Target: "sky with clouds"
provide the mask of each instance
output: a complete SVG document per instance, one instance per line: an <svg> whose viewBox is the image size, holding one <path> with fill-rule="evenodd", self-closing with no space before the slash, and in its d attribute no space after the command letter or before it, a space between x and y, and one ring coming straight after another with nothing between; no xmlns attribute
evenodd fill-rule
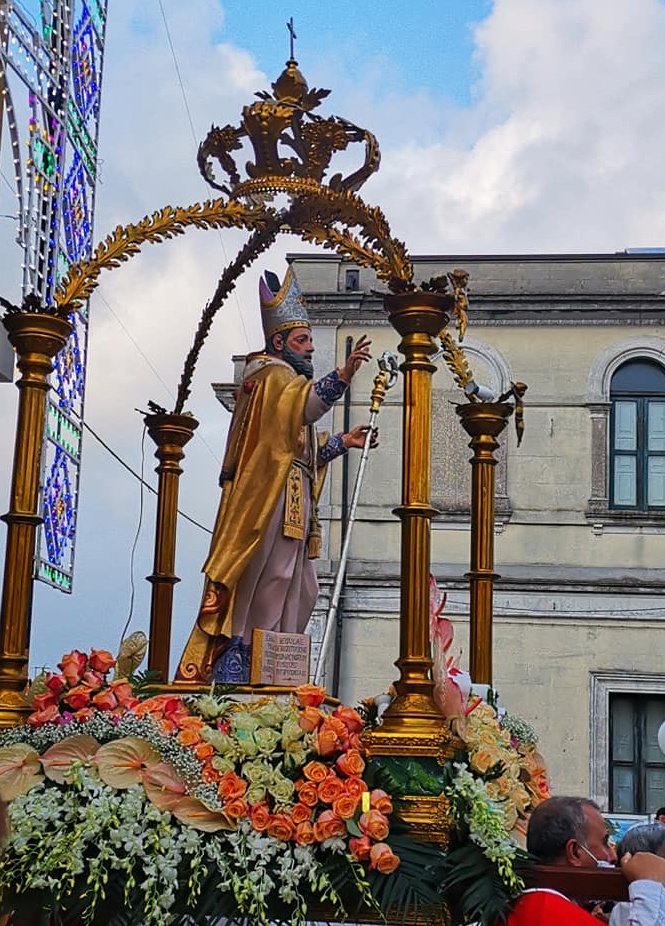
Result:
<svg viewBox="0 0 665 926"><path fill-rule="evenodd" d="M325 4L302 0L110 0L103 85L96 239L167 204L188 205L210 195L196 168L196 149L212 124L238 123L241 108L278 76L289 53L286 19L295 18L297 60L310 85L333 90L319 112L343 116L374 131L382 146L382 169L362 188L365 201L380 205L411 253L604 252L665 245L665 200L662 176L665 98L661 51L665 46L664 0L412 0L330 0ZM92 301L86 421L126 462L155 485L153 449L138 412L151 399L171 409L186 354L201 312L222 271L244 239L239 232L190 232L183 238L152 249L105 277ZM114 649L131 611L131 629L147 628L155 501L88 433L85 438L74 595L68 596L36 584L30 665L54 664L65 649L95 645ZM218 501L217 478L228 417L213 397L210 383L232 377L231 356L261 346L256 280L263 266L281 270L285 252L306 249L297 239L285 238L245 277L217 319L203 352L188 407L201 423L188 448L181 485L181 508L203 525L211 526ZM172 660L175 664L196 612L208 535L190 522L180 521ZM0 450L0 507L7 508L17 389L0 382L0 417L6 434ZM17 301L18 250L6 244L9 220L1 218L0 293ZM4 154L0 187L0 215L12 214L15 202Z"/></svg>

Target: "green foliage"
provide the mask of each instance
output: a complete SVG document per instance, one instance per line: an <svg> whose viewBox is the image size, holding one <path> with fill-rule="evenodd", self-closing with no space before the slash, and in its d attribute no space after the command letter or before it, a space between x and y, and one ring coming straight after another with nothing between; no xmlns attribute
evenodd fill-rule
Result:
<svg viewBox="0 0 665 926"><path fill-rule="evenodd" d="M477 922L485 926L496 926L504 922L514 894L506 885L500 874L497 865L486 856L481 846L472 841L468 840L449 851L445 857L442 884L445 896L452 909L454 922ZM518 849L516 860L520 866L525 865L528 857Z"/></svg>

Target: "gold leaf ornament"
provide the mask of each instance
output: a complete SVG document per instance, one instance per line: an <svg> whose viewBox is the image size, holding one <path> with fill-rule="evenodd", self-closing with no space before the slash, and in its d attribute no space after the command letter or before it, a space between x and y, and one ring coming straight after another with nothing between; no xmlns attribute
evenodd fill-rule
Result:
<svg viewBox="0 0 665 926"><path fill-rule="evenodd" d="M46 685L47 674L44 670L41 673L37 675L31 683L26 694L27 703L32 706L36 697L47 692L49 687Z"/></svg>
<svg viewBox="0 0 665 926"><path fill-rule="evenodd" d="M117 657L115 675L116 678L125 678L133 674L140 665L145 657L148 646L148 639L146 635L143 631L136 631L122 641Z"/></svg>

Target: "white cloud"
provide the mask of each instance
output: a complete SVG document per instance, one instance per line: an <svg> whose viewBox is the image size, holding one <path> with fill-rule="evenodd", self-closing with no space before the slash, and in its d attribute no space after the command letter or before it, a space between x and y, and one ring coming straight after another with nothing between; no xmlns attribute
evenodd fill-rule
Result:
<svg viewBox="0 0 665 926"><path fill-rule="evenodd" d="M662 48L665 41L665 6L656 0L517 0L496 0L492 14L475 30L482 75L472 112L460 114L461 138L456 137L455 126L435 145L418 145L418 138L384 153L383 172L372 185L373 196L383 203L399 234L406 237L412 252L614 251L627 246L665 244L661 160L665 131L658 115L665 104L665 85L662 80Z"/></svg>
<svg viewBox="0 0 665 926"><path fill-rule="evenodd" d="M311 85L332 87L333 93L321 108L373 129L383 146L382 169L363 191L368 203L380 204L412 253L613 250L630 245L665 245L662 171L665 95L661 61L665 38L665 6L653 0L498 0L489 17L476 28L476 44L481 74L472 106L462 111L420 89L412 95L383 94L381 78L386 63L378 57L352 78L333 53L301 65ZM191 4L164 3L188 107L166 39L158 5L127 1L110 5L100 144L103 161L96 222L97 239L119 223L134 221L168 203L186 205L211 195L196 170L196 148L212 124L238 123L242 106L277 76L260 71L260 40L253 51L235 47L223 31L223 8L216 0L197 0L195 16ZM101 300L93 300L86 413L88 421L136 470L141 467L141 420L134 410L152 399L170 408L200 313L241 241L239 234L189 231L184 238L153 248L100 279ZM52 662L69 646L114 646L130 605L129 560L139 514L139 488L135 481L87 435L85 446L75 593L71 598L36 586L31 663ZM204 347L188 407L202 423L187 449L181 485L181 507L209 526L218 502L217 474L227 417L214 398L209 383L231 377L230 356L261 345L255 280L266 265L279 270L285 251L306 249L296 239L286 238L260 259L221 312ZM200 569L207 537L185 521L179 529L173 659L177 657L191 624L200 594ZM147 498L135 566L137 625L146 627L150 589L143 577L151 573L154 501ZM0 385L0 417L8 434L13 430L17 390ZM8 497L11 442L6 439L0 452L0 500ZM145 442L145 468L154 484L153 446Z"/></svg>

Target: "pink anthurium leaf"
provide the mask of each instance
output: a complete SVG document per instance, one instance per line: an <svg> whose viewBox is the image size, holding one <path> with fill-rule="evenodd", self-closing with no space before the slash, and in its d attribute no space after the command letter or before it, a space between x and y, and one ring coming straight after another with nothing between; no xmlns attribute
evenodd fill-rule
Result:
<svg viewBox="0 0 665 926"><path fill-rule="evenodd" d="M0 748L0 799L8 802L21 795L26 793L42 781L44 777L41 771L41 763L39 754L36 749L24 743L16 743L11 745Z"/></svg>
<svg viewBox="0 0 665 926"><path fill-rule="evenodd" d="M174 816L181 822L195 829L207 832L215 832L221 830L236 830L236 825L230 821L223 812L209 809L198 799L190 796L184 796L171 810Z"/></svg>
<svg viewBox="0 0 665 926"><path fill-rule="evenodd" d="M91 736L84 734L80 734L66 738L50 747L41 757L42 763L46 777L61 785L69 779L71 768L74 762L88 763L100 748L100 744Z"/></svg>
<svg viewBox="0 0 665 926"><path fill-rule="evenodd" d="M154 806L163 811L172 811L185 794L185 785L170 764L161 762L143 770L142 781L148 798Z"/></svg>
<svg viewBox="0 0 665 926"><path fill-rule="evenodd" d="M118 789L124 789L142 781L143 773L146 768L156 765L160 762L160 756L156 749L145 740L134 736L129 736L122 739L106 743L99 748L92 761L97 766L100 777L105 784Z"/></svg>

